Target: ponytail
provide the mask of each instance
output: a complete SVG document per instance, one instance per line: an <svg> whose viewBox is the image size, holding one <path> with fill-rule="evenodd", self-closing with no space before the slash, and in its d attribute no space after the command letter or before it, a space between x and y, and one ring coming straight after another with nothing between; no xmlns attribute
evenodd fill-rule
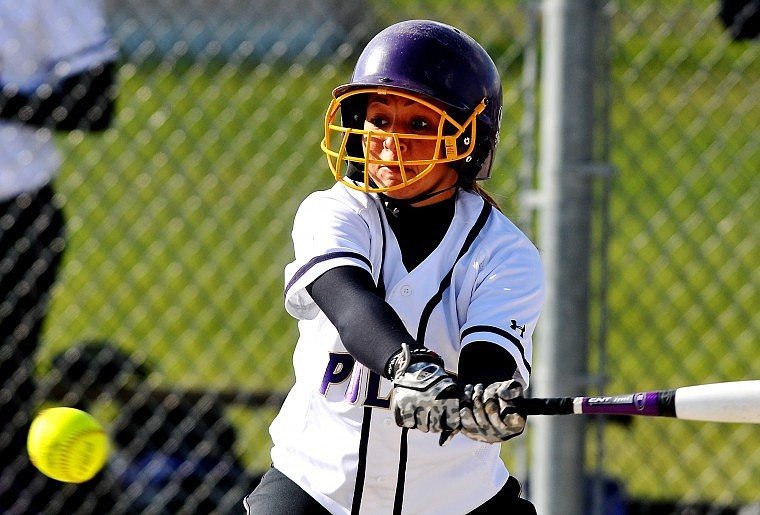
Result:
<svg viewBox="0 0 760 515"><path fill-rule="evenodd" d="M501 212L503 212L501 208L491 195L486 192L477 182L473 180L471 184L469 189L481 196L485 200L494 207Z"/></svg>

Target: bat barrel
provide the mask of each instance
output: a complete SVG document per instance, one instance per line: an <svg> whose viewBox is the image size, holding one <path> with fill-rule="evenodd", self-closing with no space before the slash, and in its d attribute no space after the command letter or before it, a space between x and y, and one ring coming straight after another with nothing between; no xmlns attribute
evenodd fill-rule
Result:
<svg viewBox="0 0 760 515"><path fill-rule="evenodd" d="M675 410L677 418L681 419L736 423L760 423L760 380L741 381L698 385L678 388L675 393Z"/></svg>

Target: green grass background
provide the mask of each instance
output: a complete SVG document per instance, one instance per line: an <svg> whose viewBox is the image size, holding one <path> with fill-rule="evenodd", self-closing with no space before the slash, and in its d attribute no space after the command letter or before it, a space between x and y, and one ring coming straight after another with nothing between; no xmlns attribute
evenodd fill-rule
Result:
<svg viewBox="0 0 760 515"><path fill-rule="evenodd" d="M350 55L324 62L300 63L168 59L126 62L120 73L119 115L115 127L102 136L71 135L60 142L67 158L57 185L66 203L70 236L64 271L53 301L39 367L44 374L53 355L82 340L107 338L154 366L156 383L190 387L286 389L292 380L290 357L297 336L295 322L282 309L282 270L292 254L288 231L298 203L312 190L332 185L320 148L323 115L331 88L350 76ZM760 364L759 326L758 175L758 53L746 44L715 46L723 35L718 24L702 21L711 2L681 2L661 11L622 1L614 18L617 37L613 59L610 159L618 173L610 183L611 227L608 276L602 277L596 263L594 292L608 291L606 355L593 345L589 371L598 371L604 361L607 393L756 377ZM710 499L725 502L759 499L760 431L754 426L715 425L648 419L629 428L609 426L602 441L605 471L623 482L633 496ZM493 179L486 185L514 218L519 211L517 171L522 160L518 130L522 116L519 36L525 19L516 3L504 2L486 19L476 9L463 14L450 2L386 2L377 14L380 25L408 17L431 17L459 25L488 44L505 76L503 136ZM230 415L240 429L239 449L252 470L267 467L269 442L266 429L275 411L231 408ZM589 437L590 451L601 445ZM707 22L700 37L693 32ZM505 445L505 460L514 459ZM601 322L595 305L594 324Z"/></svg>

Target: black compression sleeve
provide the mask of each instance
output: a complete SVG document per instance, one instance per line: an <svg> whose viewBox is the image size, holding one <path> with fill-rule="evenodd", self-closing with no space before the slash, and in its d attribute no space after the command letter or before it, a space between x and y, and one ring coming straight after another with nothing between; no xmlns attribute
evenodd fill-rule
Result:
<svg viewBox="0 0 760 515"><path fill-rule="evenodd" d="M477 341L470 343L463 348L460 354L458 366L458 383L463 386L469 384L476 384L480 383L486 386L495 382L513 379L517 368L513 358L506 349L493 343L485 341Z"/></svg>
<svg viewBox="0 0 760 515"><path fill-rule="evenodd" d="M59 85L43 85L33 93L27 95L10 85L4 85L0 91L0 118L38 127L45 127L53 130L68 131L79 129L85 131L102 131L110 125L114 110L114 80L116 69L115 63L109 62L67 78Z"/></svg>
<svg viewBox="0 0 760 515"><path fill-rule="evenodd" d="M371 370L385 377L387 364L390 358L401 349L401 343L405 342L414 347L414 339L408 332L396 312L378 293L371 275L361 268L352 266L336 267L326 272L306 287L313 300L336 328L345 347L352 356Z"/></svg>

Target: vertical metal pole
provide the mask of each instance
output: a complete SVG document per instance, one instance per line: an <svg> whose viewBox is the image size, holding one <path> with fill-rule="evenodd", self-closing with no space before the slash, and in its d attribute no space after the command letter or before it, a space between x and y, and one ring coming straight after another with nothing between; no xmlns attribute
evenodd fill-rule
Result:
<svg viewBox="0 0 760 515"><path fill-rule="evenodd" d="M538 103L535 98L538 91L540 34L540 1L530 0L523 6L526 17L526 34L523 49L523 62L520 94L524 105L524 110L520 123L520 129L519 133L522 156L518 181L520 192L520 216L518 224L524 232L533 239L536 230L534 226L535 216L535 187L537 150L536 145L536 129L538 125Z"/></svg>
<svg viewBox="0 0 760 515"><path fill-rule="evenodd" d="M587 376L589 280L592 200L592 179L594 108L593 90L594 50L593 30L597 4L594 0L543 0L543 13L539 175L538 237L547 275L547 294L545 307L536 337L533 383L529 393L534 396L583 395ZM530 476L530 496L540 514L584 515L585 421L580 417L534 417L531 422L532 469Z"/></svg>

